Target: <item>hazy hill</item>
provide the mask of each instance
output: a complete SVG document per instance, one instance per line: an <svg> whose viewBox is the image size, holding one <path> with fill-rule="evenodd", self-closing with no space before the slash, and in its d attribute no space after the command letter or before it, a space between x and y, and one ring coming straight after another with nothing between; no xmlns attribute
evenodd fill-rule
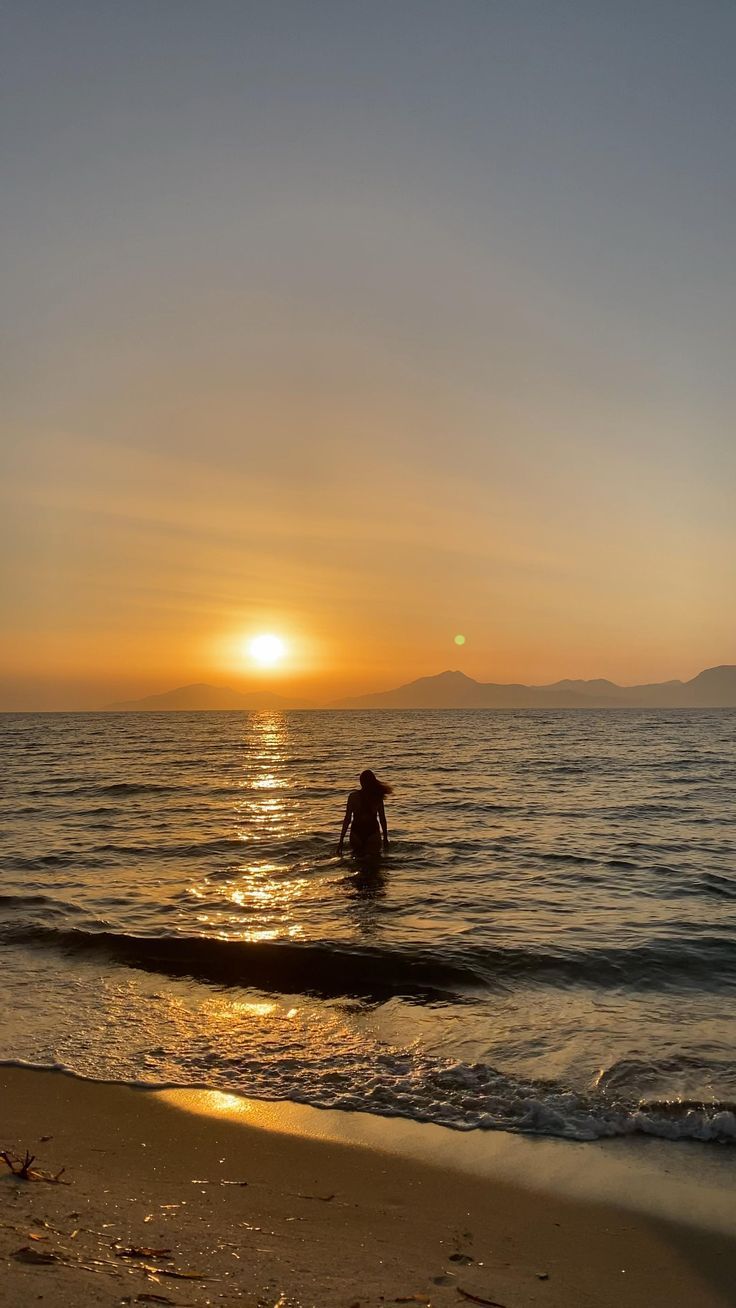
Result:
<svg viewBox="0 0 736 1308"><path fill-rule="evenodd" d="M458 671L448 671L416 680L389 691L335 701L325 707L358 709L551 708L659 707L736 707L736 665L722 665L702 672L688 682L673 681L623 687L604 679L580 680L566 679L544 686L529 686L519 683L481 683ZM315 707L307 702L282 697L266 691L245 694L223 687L195 684L139 699L109 704L108 711L281 710Z"/></svg>
<svg viewBox="0 0 736 1308"><path fill-rule="evenodd" d="M732 665L721 665L705 670L684 685L684 690L696 706L712 706L733 705L736 701L734 697L734 688L736 684L736 667Z"/></svg>
<svg viewBox="0 0 736 1308"><path fill-rule="evenodd" d="M622 707L736 707L736 665L724 665L703 671L689 682L673 681L623 687L606 680L565 680L542 686L530 686L514 683L480 683L457 671L447 671L436 676L424 677L390 691L340 700L330 706L337 708L529 708Z"/></svg>
<svg viewBox="0 0 736 1308"><path fill-rule="evenodd" d="M109 711L188 711L211 710L254 710L267 709L282 710L306 707L302 702L282 697L269 692L256 692L244 695L228 688L199 683L177 688L165 693L149 696L136 700L117 702L106 706Z"/></svg>

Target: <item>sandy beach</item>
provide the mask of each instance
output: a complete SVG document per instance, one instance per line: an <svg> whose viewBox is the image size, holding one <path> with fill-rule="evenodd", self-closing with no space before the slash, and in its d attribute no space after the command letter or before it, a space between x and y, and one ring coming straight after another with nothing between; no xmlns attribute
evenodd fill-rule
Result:
<svg viewBox="0 0 736 1308"><path fill-rule="evenodd" d="M258 1104L221 1094L151 1091L83 1082L55 1073L5 1067L0 1074L3 1105L0 1147L16 1158L35 1153L34 1167L51 1176L64 1169L58 1181L14 1177L5 1163L0 1178L0 1247L3 1259L0 1304L42 1302L64 1305L151 1303L183 1305L234 1304L348 1308L399 1303L443 1307L468 1303L534 1308L723 1308L736 1302L736 1243L724 1229L729 1209L726 1194L710 1227L656 1215L656 1196L640 1211L550 1189L554 1144L542 1142L539 1168L528 1171L537 1188L510 1179L501 1132L501 1164L467 1168L468 1152L483 1153L469 1138L438 1128L415 1128L411 1140L445 1143L434 1164L403 1149L401 1125L372 1120L366 1136L360 1121L351 1143L336 1114ZM590 1146L560 1144L556 1154L570 1175L590 1172ZM516 1171L534 1156L535 1142L517 1141ZM629 1175L632 1200L637 1190L637 1167L624 1157L621 1175Z"/></svg>

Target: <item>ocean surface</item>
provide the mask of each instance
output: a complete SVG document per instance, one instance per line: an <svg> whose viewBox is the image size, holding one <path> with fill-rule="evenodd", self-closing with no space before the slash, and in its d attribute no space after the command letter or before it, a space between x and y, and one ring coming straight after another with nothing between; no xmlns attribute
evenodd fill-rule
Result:
<svg viewBox="0 0 736 1308"><path fill-rule="evenodd" d="M0 942L3 988L0 1012L0 1060L66 1068L84 1077L159 1085L204 1086L246 1095L411 1118L466 1130L499 1129L583 1139L640 1133L680 1140L736 1142L736 711L605 710L2 715ZM346 794L367 765L396 787L387 808L392 845L380 868L335 855Z"/></svg>

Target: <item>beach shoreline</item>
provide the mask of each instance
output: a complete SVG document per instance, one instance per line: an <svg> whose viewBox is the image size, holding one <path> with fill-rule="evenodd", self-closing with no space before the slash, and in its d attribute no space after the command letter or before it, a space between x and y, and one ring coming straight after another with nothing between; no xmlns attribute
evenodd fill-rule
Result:
<svg viewBox="0 0 736 1308"><path fill-rule="evenodd" d="M736 1241L728 1234L732 1195L717 1147L617 1141L611 1146L516 1138L501 1132L466 1134L404 1122L244 1099L216 1092L160 1091L83 1081L54 1072L4 1066L0 1071L0 1147L22 1158L27 1148L50 1175L64 1169L59 1182L17 1180L3 1164L0 1184L1 1305L42 1299L61 1305L133 1303L288 1305L363 1308L396 1302L436 1306L488 1301L512 1308L622 1307L719 1308L735 1303Z"/></svg>

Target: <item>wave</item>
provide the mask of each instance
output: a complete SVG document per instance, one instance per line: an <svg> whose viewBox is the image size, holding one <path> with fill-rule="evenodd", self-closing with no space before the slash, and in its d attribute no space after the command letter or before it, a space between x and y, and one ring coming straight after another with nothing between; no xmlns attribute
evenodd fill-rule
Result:
<svg viewBox="0 0 736 1308"><path fill-rule="evenodd" d="M670 1099L634 1102L610 1101L599 1095L574 1092L557 1083L528 1081L506 1075L487 1065L455 1063L423 1059L415 1061L403 1054L380 1054L362 1080L356 1082L354 1065L327 1069L309 1068L307 1078L284 1081L265 1063L260 1070L251 1065L239 1076L231 1062L221 1069L212 1064L203 1077L201 1067L179 1068L179 1074L115 1077L81 1071L67 1063L11 1058L0 1059L0 1066L57 1072L79 1079L150 1090L173 1089L223 1089L255 1100L290 1101L317 1107L430 1123L461 1131L494 1130L583 1142L621 1137L647 1136L672 1141L690 1141L726 1145L736 1145L736 1105L731 1101Z"/></svg>
<svg viewBox="0 0 736 1308"><path fill-rule="evenodd" d="M121 859L143 861L195 860L199 861L223 859L226 865L216 875L230 875L233 867L252 855L254 847L253 842L238 836L225 836L198 841L169 841L126 843L107 841L89 845L84 850L23 856L0 857L0 868L6 868L11 872L37 872L58 867L73 867L77 869L97 869L100 864ZM327 840L324 831L308 831L293 835L279 835L270 840L260 840L257 847L259 858L273 857L288 865L307 860L319 866L334 860L334 845ZM98 829L110 831L113 823L96 824ZM93 809L78 815L88 817ZM106 811L98 810L97 815Z"/></svg>
<svg viewBox="0 0 736 1308"><path fill-rule="evenodd" d="M169 783L135 782L112 782L114 783L81 785L68 792L69 794L104 795L123 797L127 795L156 794L170 794L185 791L191 794L191 788L180 785L173 785Z"/></svg>
<svg viewBox="0 0 736 1308"><path fill-rule="evenodd" d="M0 893L0 908L23 909L30 907L46 907L54 909L61 909L68 911L75 906L60 901L54 897L43 893L25 893L21 894L9 893Z"/></svg>
<svg viewBox="0 0 736 1308"><path fill-rule="evenodd" d="M323 943L257 942L197 936L139 936L105 930L59 929L38 925L6 928L1 935L6 941L51 946L73 953L102 952L116 962L165 975L186 976L210 983L257 987L261 990L313 994L323 998L352 996L381 1001L399 995L428 1001L448 997L483 981L467 968L437 959L430 951L400 952L376 948L354 949Z"/></svg>
<svg viewBox="0 0 736 1308"><path fill-rule="evenodd" d="M705 872L700 875L697 886L695 887L696 893L708 894L731 900L736 899L736 880L715 873Z"/></svg>
<svg viewBox="0 0 736 1308"><path fill-rule="evenodd" d="M404 949L315 941L257 941L209 936L175 935L139 935L110 931L101 922L91 929L75 928L61 929L39 923L20 923L3 927L0 939L80 953L100 952L119 963L170 976L188 976L199 981L329 997L348 996L380 1001L403 996L424 1002L455 997L469 1001L497 987L519 982L642 990L699 987L705 978L711 991L736 986L736 950L730 936L711 936L692 943L666 939L630 948L544 951L507 948L466 950L451 954L427 948Z"/></svg>
<svg viewBox="0 0 736 1308"><path fill-rule="evenodd" d="M246 846L241 839L225 837L198 842L170 843L133 843L127 844L108 842L91 845L82 854L76 851L19 857L1 861L15 871L32 871L55 867L72 866L79 868L95 868L101 859L116 858L129 858L159 860L178 858L196 859L214 856L242 856Z"/></svg>
<svg viewBox="0 0 736 1308"><path fill-rule="evenodd" d="M38 783L25 793L32 798L47 800L63 797L67 798L103 796L115 798L124 798L128 795L138 795L153 794L158 796L183 792L191 795L193 787L169 783L153 782L95 782L67 776L59 779L53 777ZM36 811L35 805L31 811Z"/></svg>

